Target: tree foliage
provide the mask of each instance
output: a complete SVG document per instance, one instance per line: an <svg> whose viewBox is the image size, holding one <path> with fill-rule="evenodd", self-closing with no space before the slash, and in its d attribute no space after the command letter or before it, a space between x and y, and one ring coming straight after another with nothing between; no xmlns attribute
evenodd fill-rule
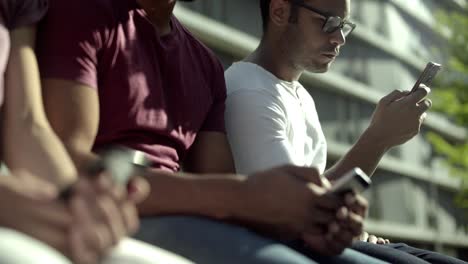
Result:
<svg viewBox="0 0 468 264"><path fill-rule="evenodd" d="M445 114L456 124L463 127L468 128L468 12L464 11L447 13L439 17L443 27L449 31L450 35L448 43L448 48L450 58L438 85L434 91L434 110ZM436 152L445 157L453 175L461 178L463 186L457 198L458 204L462 207L468 209L468 139L461 142L451 142L433 132L427 136L433 145Z"/></svg>

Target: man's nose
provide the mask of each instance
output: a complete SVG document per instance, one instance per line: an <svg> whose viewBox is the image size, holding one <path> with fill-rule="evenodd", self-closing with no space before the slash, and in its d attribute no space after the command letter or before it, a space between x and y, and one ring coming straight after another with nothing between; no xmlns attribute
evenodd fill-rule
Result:
<svg viewBox="0 0 468 264"><path fill-rule="evenodd" d="M334 45L335 46L340 46L345 45L346 41L346 37L345 37L342 29L339 29L335 31L331 33L330 34L330 43Z"/></svg>

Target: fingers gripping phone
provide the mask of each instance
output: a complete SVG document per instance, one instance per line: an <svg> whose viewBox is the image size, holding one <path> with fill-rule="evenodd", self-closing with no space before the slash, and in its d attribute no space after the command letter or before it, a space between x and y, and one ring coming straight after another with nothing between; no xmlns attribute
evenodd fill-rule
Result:
<svg viewBox="0 0 468 264"><path fill-rule="evenodd" d="M360 193L367 189L371 185L371 180L367 174L360 169L361 168L356 167L351 170L343 176L336 181L331 188L331 192L337 194L342 194L350 192Z"/></svg>
<svg viewBox="0 0 468 264"><path fill-rule="evenodd" d="M429 62L426 66L426 67L416 82L412 89L410 93L414 93L419 87L422 83L423 84L427 86L430 86L433 80L442 67L441 64L436 63L432 62Z"/></svg>
<svg viewBox="0 0 468 264"><path fill-rule="evenodd" d="M95 164L92 164L89 171L91 173L97 173L101 172L105 170L109 172L116 183L120 184L125 186L137 168L146 167L149 165L149 161L143 152L130 149L122 147L113 147L106 150L100 154L101 160Z"/></svg>
<svg viewBox="0 0 468 264"><path fill-rule="evenodd" d="M150 163L143 152L121 147L112 147L100 152L100 159L97 161L89 165L86 170L91 177L99 174L104 171L108 171L115 182L120 185L126 186L130 178L133 176L136 169L149 167ZM72 184L60 192L59 197L64 200L69 200L73 192L75 184Z"/></svg>

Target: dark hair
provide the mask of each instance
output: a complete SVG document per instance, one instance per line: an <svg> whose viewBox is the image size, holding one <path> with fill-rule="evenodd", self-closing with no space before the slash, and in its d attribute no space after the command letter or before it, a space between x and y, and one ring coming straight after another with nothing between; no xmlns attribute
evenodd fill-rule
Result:
<svg viewBox="0 0 468 264"><path fill-rule="evenodd" d="M260 0L260 7L262 19L262 24L264 34L267 31L270 17L270 13L269 12L271 0ZM296 5L292 5L291 12L289 19L290 24L291 23L296 23L297 21L298 13L298 9Z"/></svg>

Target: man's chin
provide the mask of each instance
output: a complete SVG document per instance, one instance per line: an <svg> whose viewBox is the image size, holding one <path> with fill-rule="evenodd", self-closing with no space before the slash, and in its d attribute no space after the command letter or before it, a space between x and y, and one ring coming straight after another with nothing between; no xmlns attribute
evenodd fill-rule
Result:
<svg viewBox="0 0 468 264"><path fill-rule="evenodd" d="M325 73L329 70L331 66L331 61L330 63L322 64L313 65L313 66L307 68L307 69L309 72L318 73Z"/></svg>

